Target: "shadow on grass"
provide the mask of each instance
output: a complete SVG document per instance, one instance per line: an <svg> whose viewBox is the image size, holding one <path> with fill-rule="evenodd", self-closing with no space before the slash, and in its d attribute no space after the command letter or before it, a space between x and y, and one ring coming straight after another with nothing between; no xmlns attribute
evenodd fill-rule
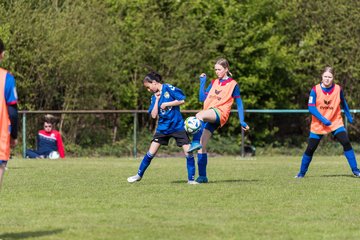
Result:
<svg viewBox="0 0 360 240"><path fill-rule="evenodd" d="M242 179L229 179L227 180L220 180L210 181L207 183L206 184L224 183L245 183L258 182L261 180L255 180L257 179L252 180ZM182 184L187 183L187 181L181 180L176 180L178 181L173 181L170 183L177 184Z"/></svg>
<svg viewBox="0 0 360 240"><path fill-rule="evenodd" d="M349 174L330 174L328 175L321 175L321 177L346 177L355 178L353 175Z"/></svg>
<svg viewBox="0 0 360 240"><path fill-rule="evenodd" d="M8 166L8 168L7 166L8 170L12 170L25 169L36 168L34 167L18 167Z"/></svg>
<svg viewBox="0 0 360 240"><path fill-rule="evenodd" d="M55 229L57 230L43 231L24 232L14 233L6 233L0 234L0 239L3 240L12 240L23 239L41 237L57 234L63 232L63 229Z"/></svg>

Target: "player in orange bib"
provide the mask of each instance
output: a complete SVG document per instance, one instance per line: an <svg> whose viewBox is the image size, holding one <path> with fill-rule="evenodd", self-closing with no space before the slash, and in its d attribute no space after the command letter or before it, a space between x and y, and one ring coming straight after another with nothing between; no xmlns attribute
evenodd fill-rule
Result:
<svg viewBox="0 0 360 240"><path fill-rule="evenodd" d="M200 120L202 124L201 130L195 134L190 148L188 152L198 150L198 165L199 177L195 180L200 183L207 183L208 180L206 172L207 162L207 153L206 146L213 133L218 127L222 127L227 121L230 115L232 105L235 99L237 106L241 127L245 130L249 130L249 127L244 120L243 105L240 95L240 90L236 81L230 77L229 64L226 59L221 58L216 61L215 68L215 72L218 78L214 79L205 91L206 76L203 72L200 77L199 101L204 102L203 110L196 114L196 118Z"/></svg>
<svg viewBox="0 0 360 240"><path fill-rule="evenodd" d="M349 108L347 104L342 90L340 86L333 83L334 76L332 67L325 67L325 68L322 74L322 82L311 89L308 105L308 109L312 115L312 119L307 149L303 155L299 173L294 177L299 178L303 178L307 171L315 151L323 135L327 134L331 132L336 139L342 144L345 156L347 159L353 173L356 177L360 177L360 172L357 166L356 158L343 123L340 105L342 106L349 122L352 123L353 121Z"/></svg>
<svg viewBox="0 0 360 240"><path fill-rule="evenodd" d="M17 96L15 82L14 78L7 70L0 68L0 188L7 163L10 157L10 147L14 147L17 143L17 123L18 119L17 104ZM4 44L0 38L0 62L4 58L5 52L5 48Z"/></svg>

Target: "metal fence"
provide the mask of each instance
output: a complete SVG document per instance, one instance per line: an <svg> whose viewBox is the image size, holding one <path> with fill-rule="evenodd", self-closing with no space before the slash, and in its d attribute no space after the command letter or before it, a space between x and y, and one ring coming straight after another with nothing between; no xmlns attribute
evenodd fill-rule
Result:
<svg viewBox="0 0 360 240"><path fill-rule="evenodd" d="M44 110L39 111L19 111L19 114L22 115L22 151L24 158L27 146L27 119L28 115L39 114L54 114L58 115L65 114L124 114L131 114L133 117L133 147L132 154L136 159L138 151L137 148L138 141L137 137L138 129L138 118L139 114L147 113L147 110L76 110L70 111ZM296 109L247 109L244 113L267 114L271 115L276 114L309 114L307 109L294 110ZM245 156L244 147L245 147L244 140L244 132L245 131L241 130L241 156ZM182 113L189 114L194 114L200 111L198 110L182 110ZM351 113L360 113L360 109L351 110ZM345 115L345 124L345 128L347 128L347 120ZM237 112L237 110L232 110L233 114Z"/></svg>

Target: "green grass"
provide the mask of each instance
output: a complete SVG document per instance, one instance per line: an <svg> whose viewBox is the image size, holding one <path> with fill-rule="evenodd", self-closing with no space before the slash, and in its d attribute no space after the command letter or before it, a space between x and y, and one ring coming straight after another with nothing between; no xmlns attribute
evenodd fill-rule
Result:
<svg viewBox="0 0 360 240"><path fill-rule="evenodd" d="M306 178L300 180L293 178L299 169L300 157L278 157L258 157L244 160L234 157L213 157L209 159L208 172L210 183L200 185L186 185L185 158L155 158L142 181L134 184L127 183L125 178L136 173L140 160L120 158L71 158L64 160L30 160L14 159L9 164L1 191L0 228L0 239L175 239L357 239L360 234L359 188L360 180L352 176L344 157L315 157Z"/></svg>

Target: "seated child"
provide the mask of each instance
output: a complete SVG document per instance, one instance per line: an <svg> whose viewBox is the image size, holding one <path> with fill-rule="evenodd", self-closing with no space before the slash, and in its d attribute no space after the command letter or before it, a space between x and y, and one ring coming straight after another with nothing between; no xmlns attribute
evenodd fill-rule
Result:
<svg viewBox="0 0 360 240"><path fill-rule="evenodd" d="M37 150L33 150L29 149L26 150L26 157L29 158L47 158L51 152L56 151L58 152L60 157L63 158L65 157L65 153L62 138L60 133L56 130L54 130L55 117L53 115L47 114L44 119L44 128L43 130L39 130L37 137Z"/></svg>

